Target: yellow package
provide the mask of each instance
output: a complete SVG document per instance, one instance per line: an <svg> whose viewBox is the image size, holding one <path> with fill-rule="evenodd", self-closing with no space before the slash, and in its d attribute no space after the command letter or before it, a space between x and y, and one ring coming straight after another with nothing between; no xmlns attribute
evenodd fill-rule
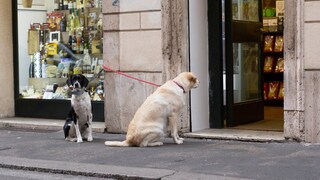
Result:
<svg viewBox="0 0 320 180"><path fill-rule="evenodd" d="M47 48L47 55L50 56L56 55L58 52L58 47L57 43L48 43Z"/></svg>

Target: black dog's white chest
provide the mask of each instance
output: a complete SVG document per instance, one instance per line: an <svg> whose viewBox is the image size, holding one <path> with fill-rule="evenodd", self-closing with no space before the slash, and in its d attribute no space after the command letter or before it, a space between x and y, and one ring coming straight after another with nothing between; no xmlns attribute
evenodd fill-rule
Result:
<svg viewBox="0 0 320 180"><path fill-rule="evenodd" d="M76 96L78 95L73 95L71 100L71 104L74 110L77 115L79 122L79 124L85 124L88 120L88 115L91 114L91 100L88 93L86 92L85 91L82 95Z"/></svg>

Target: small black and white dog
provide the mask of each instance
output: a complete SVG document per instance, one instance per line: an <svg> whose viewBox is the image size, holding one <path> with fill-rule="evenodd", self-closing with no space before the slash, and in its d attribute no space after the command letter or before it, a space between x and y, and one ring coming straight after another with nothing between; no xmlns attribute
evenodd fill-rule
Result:
<svg viewBox="0 0 320 180"><path fill-rule="evenodd" d="M67 85L72 89L71 105L71 109L67 118L65 124L63 128L66 140L71 141L77 141L77 143L83 142L82 136L89 141L93 141L92 132L92 119L91 100L89 94L86 90L86 88L89 82L87 78L82 75L79 74L71 76L67 81Z"/></svg>

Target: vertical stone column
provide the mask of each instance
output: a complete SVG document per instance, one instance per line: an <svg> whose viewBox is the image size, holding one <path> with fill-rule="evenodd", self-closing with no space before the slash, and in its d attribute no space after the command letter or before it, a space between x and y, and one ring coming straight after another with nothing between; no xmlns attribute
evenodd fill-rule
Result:
<svg viewBox="0 0 320 180"><path fill-rule="evenodd" d="M14 88L13 57L13 51L12 28L12 1L1 1L0 4L1 9L0 14L0 28L1 26L0 32L1 42L0 47L1 51L0 66L0 73L1 71L0 80L1 84L0 103L0 118L5 117L10 117L14 116Z"/></svg>
<svg viewBox="0 0 320 180"><path fill-rule="evenodd" d="M103 25L104 33L103 48L103 52L104 64L116 70L119 70L120 48L119 25L119 7L112 4L114 0L103 0ZM115 74L111 72L106 72L104 85L105 93L104 110L105 108L105 125L108 132L121 132L120 109L120 97L118 93L120 86L119 82L121 78Z"/></svg>
<svg viewBox="0 0 320 180"><path fill-rule="evenodd" d="M299 48L303 49L301 42L302 30L301 13L302 7L300 1L294 0L292 1L285 1L285 24L284 41L285 39L284 48L285 53L284 55L285 61L284 84L285 89L284 110L284 136L287 138L302 140L304 139L304 111L303 72L302 70L303 66L301 54L302 52Z"/></svg>
<svg viewBox="0 0 320 180"><path fill-rule="evenodd" d="M185 71L189 71L189 61L188 22L188 0L179 0L175 1L169 0L161 0L162 18L162 41L163 67L163 79L166 80L171 79L181 72ZM182 131L190 131L190 110L189 95L186 98L186 107L183 111L180 118L180 126L179 126Z"/></svg>

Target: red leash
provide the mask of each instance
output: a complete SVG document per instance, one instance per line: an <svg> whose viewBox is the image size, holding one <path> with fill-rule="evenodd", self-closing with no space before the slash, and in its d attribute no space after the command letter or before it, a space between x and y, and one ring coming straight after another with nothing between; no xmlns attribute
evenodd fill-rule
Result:
<svg viewBox="0 0 320 180"><path fill-rule="evenodd" d="M127 74L113 69L103 64L102 66L105 71L108 70L118 74L122 75L131 79L132 79L148 84L158 87L160 87L160 85L154 83L139 79L135 77L133 77Z"/></svg>

